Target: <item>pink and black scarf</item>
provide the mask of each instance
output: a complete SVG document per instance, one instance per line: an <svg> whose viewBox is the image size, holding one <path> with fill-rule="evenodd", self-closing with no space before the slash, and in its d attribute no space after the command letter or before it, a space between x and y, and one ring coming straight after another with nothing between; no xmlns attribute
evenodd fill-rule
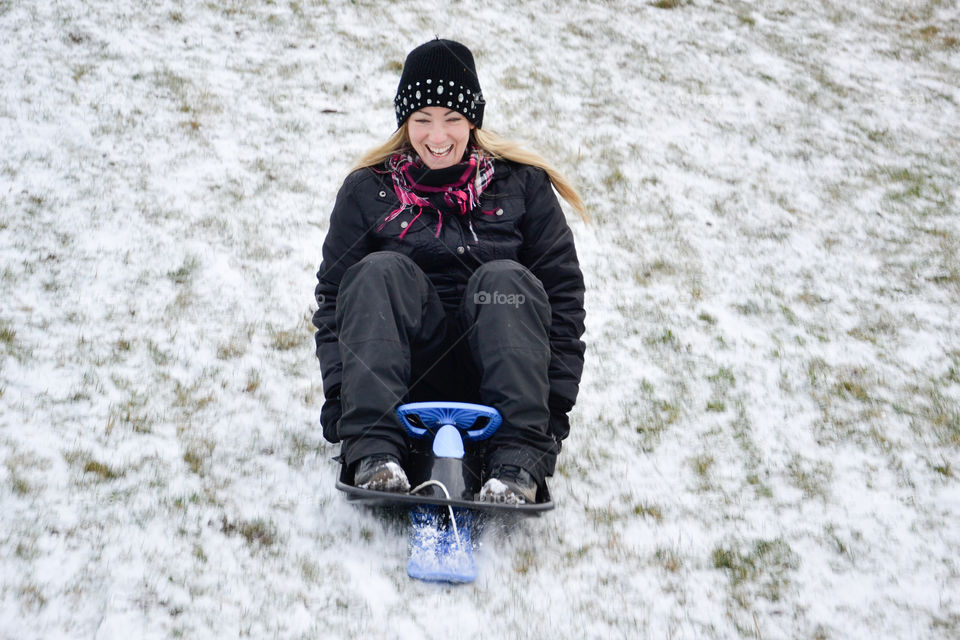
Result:
<svg viewBox="0 0 960 640"><path fill-rule="evenodd" d="M418 156L410 151L395 154L386 161L387 172L391 175L395 192L402 205L388 214L377 230L382 230L386 224L408 209L416 211L414 217L399 235L400 240L427 208L437 212L438 220L434 236L440 236L444 214L451 213L466 215L478 206L481 195L493 178L494 168L492 160L473 147L466 161L446 170L455 173L452 182L441 185L424 184L423 176L428 172ZM472 225L468 223L472 234Z"/></svg>

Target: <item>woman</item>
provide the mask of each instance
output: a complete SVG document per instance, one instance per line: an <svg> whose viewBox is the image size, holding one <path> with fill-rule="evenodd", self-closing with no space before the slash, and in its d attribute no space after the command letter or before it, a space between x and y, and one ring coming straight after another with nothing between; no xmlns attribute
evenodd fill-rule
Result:
<svg viewBox="0 0 960 640"><path fill-rule="evenodd" d="M326 399L321 414L324 437L332 442L342 441L342 462L354 471L355 486L388 491L410 490L403 466L408 444L393 409L403 402L439 400L483 403L497 408L505 421L488 443L481 499L513 503L534 502L546 476L552 475L561 441L570 430L567 415L576 400L583 363L584 284L571 235L553 187L585 218L584 206L572 186L540 157L481 129L484 103L471 51L457 42L437 39L414 49L406 59L395 99L398 129L384 145L367 153L340 188L324 244L316 291L318 309L313 319Z"/></svg>

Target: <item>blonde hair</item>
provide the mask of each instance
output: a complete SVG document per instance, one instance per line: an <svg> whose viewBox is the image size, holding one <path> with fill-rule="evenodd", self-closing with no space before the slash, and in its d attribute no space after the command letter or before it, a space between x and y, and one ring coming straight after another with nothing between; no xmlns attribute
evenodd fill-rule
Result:
<svg viewBox="0 0 960 640"><path fill-rule="evenodd" d="M471 132L471 141L485 154L493 158L506 160L537 167L546 172L553 186L562 198L569 203L585 222L592 221L581 198L573 184L545 159L540 155L519 143L508 140L490 131L474 128ZM369 150L360 157L351 171L379 165L396 153L411 147L406 125L402 126L382 144Z"/></svg>

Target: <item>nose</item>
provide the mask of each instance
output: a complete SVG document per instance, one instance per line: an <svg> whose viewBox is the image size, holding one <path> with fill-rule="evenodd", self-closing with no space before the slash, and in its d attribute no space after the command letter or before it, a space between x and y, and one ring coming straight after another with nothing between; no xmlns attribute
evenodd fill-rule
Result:
<svg viewBox="0 0 960 640"><path fill-rule="evenodd" d="M440 142L445 140L447 137L446 128L442 122L434 122L430 125L428 137L431 141L436 141Z"/></svg>

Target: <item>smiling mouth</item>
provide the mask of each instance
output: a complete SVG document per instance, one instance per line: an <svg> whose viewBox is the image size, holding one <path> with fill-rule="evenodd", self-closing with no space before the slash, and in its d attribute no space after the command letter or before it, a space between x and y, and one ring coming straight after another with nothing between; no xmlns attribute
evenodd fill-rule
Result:
<svg viewBox="0 0 960 640"><path fill-rule="evenodd" d="M443 157L449 155L455 145L451 144L447 146L437 149L430 146L426 144L426 147L431 154L435 157Z"/></svg>

